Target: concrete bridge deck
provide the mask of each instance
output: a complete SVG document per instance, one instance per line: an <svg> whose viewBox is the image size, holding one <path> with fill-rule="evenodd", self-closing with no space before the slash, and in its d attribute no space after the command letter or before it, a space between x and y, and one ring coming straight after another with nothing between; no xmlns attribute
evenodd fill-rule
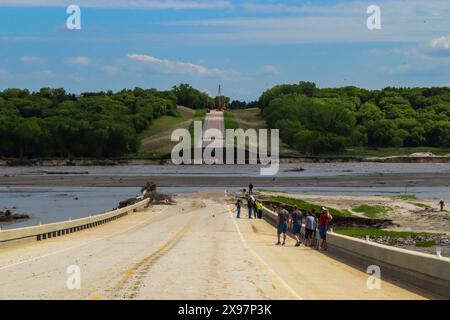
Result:
<svg viewBox="0 0 450 320"><path fill-rule="evenodd" d="M237 220L223 195L212 193L196 197L179 197L175 206L159 206L135 213L101 226L57 238L0 248L0 299L327 299L424 299L432 297L411 287L403 287L383 280L381 290L368 290L366 284L368 274L309 248L296 248L292 239L288 240L287 247L275 247L275 229L266 221L245 219L245 209L241 220ZM81 273L81 289L69 290L66 285L68 277L67 268L72 265L80 266Z"/></svg>

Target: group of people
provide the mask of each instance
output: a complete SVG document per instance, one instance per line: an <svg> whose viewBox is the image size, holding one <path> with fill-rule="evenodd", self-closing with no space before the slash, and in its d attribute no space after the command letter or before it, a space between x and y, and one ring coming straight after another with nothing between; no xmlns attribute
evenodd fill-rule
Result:
<svg viewBox="0 0 450 320"><path fill-rule="evenodd" d="M276 245L285 245L287 233L289 229L295 237L296 241L296 247L300 246L303 238L305 240L304 245L312 247L316 245L318 250L326 250L327 246L326 239L329 226L333 218L328 209L322 207L320 212L318 215L315 209L313 209L304 213L300 210L296 209L289 213L286 209L282 209L278 214L277 234L278 238Z"/></svg>
<svg viewBox="0 0 450 320"><path fill-rule="evenodd" d="M290 214L286 209L282 209L278 214L277 233L278 240L276 245L285 245L287 232L290 231L294 235L296 242L295 246L300 247L304 239L304 246L315 247L319 250L327 250L327 245L326 238L330 223L334 219L327 208L322 207L318 214L314 208L309 211L302 211L298 209L293 210ZM249 219L256 218L262 219L264 205L253 196L253 185L250 183L248 194L246 189L241 190L243 195L247 196L247 203L248 215ZM236 204L237 218L240 219L241 215L241 211L243 204L242 200L238 197Z"/></svg>
<svg viewBox="0 0 450 320"><path fill-rule="evenodd" d="M263 206L262 202L258 201L253 195L253 187L254 186L250 185L247 201L247 203L248 215L249 219L255 218L256 219L262 219L263 211ZM241 211L243 204L241 199L237 199L236 206L237 216L235 216L239 219L240 219L241 213Z"/></svg>

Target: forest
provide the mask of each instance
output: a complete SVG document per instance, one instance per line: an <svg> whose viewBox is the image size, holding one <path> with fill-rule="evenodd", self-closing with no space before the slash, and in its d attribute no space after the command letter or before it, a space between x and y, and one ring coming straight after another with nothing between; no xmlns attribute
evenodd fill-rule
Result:
<svg viewBox="0 0 450 320"><path fill-rule="evenodd" d="M329 88L318 88L313 82L301 82L297 84L288 84L278 85L264 92L259 99L259 106L270 128L278 128L283 141L303 154L313 155L342 153L347 147L356 146L373 148L394 147L427 147L450 148L450 87L424 88L398 88L388 87L381 90L369 90L355 87Z"/></svg>
<svg viewBox="0 0 450 320"><path fill-rule="evenodd" d="M66 158L79 157L114 157L126 155L137 151L139 147L139 141L138 134L149 127L154 119L167 114L175 115L178 98L173 90L167 91L158 91L154 89L146 89L136 88L132 90L125 90L115 93L111 92L85 93L78 96L68 93L63 89L44 88L37 92L19 89L6 89L0 93L0 157L62 157Z"/></svg>

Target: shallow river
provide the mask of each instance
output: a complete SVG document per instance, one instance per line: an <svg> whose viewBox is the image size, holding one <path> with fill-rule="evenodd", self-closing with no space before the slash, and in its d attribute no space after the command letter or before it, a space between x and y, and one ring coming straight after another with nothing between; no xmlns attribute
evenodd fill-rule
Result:
<svg viewBox="0 0 450 320"><path fill-rule="evenodd" d="M120 201L139 194L139 188L119 187L78 187L74 188L66 187L14 187L0 186L0 210L11 209L16 213L22 213L30 215L31 219L27 221L10 225L2 225L3 229L20 227L78 218L110 210L116 207ZM89 175L150 175L173 176L183 175L188 176L223 176L250 177L259 175L259 166L245 166L236 165L232 166L124 166L104 167L98 166L76 167L0 167L0 175L24 175L35 176L46 175L50 173L79 173ZM306 177L321 176L361 175L377 173L446 173L450 172L450 164L399 164L377 163L327 163L323 164L304 163L282 165L277 176L302 176ZM396 195L405 193L412 194L424 199L450 199L449 188L441 187L424 187L394 188L388 186L368 188L344 188L318 187L314 188L284 187L277 187L276 190L294 193L360 195ZM160 192L175 194L218 189L223 191L225 187L215 187L182 188L161 188ZM300 172L291 170L299 168L305 169Z"/></svg>

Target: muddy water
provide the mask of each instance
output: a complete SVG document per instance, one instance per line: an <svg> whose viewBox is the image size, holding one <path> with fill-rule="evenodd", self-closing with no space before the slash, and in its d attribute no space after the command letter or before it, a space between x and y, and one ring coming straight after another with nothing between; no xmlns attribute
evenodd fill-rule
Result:
<svg viewBox="0 0 450 320"><path fill-rule="evenodd" d="M31 216L30 220L10 225L3 225L3 229L35 225L41 222L46 223L78 218L110 210L117 206L118 202L138 194L140 188L124 187L55 187L51 188L37 187L16 187L0 186L0 209L13 209L14 212L27 214ZM202 177L206 176L229 177L257 177L260 173L260 166L243 165L223 166L159 166L155 165L141 166L126 166L100 167L102 166L68 167L0 167L0 176L31 176L37 178L59 173L76 175L135 176L151 175L162 176L183 176ZM339 176L399 173L450 173L450 164L406 164L384 163L304 163L300 164L282 164L277 177L300 177ZM326 195L396 195L405 193L412 194L424 199L450 199L449 188L443 187L419 187L397 188L386 186L379 187L366 187L362 188L346 187L288 187L264 188L293 193L300 193ZM160 188L161 192L173 194L178 193L189 193L210 190L225 190L226 186L218 187Z"/></svg>

